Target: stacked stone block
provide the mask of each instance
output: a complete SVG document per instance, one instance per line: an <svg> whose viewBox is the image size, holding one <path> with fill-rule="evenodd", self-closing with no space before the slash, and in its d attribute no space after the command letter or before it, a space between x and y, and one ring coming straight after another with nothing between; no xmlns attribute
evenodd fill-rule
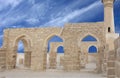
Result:
<svg viewBox="0 0 120 78"><path fill-rule="evenodd" d="M64 56L61 56L60 59L60 65L63 66L64 64Z"/></svg>
<svg viewBox="0 0 120 78"><path fill-rule="evenodd" d="M31 52L29 51L25 51L25 55L24 66L30 68L31 64Z"/></svg>
<svg viewBox="0 0 120 78"><path fill-rule="evenodd" d="M50 67L49 65L50 70L51 69L56 69L57 63L57 53L55 52L50 52L49 57L50 55L49 60Z"/></svg>
<svg viewBox="0 0 120 78"><path fill-rule="evenodd" d="M116 68L115 66L116 72L116 77L120 78L120 37L119 37L115 40L114 45L115 43L115 47L116 59Z"/></svg>
<svg viewBox="0 0 120 78"><path fill-rule="evenodd" d="M6 67L6 62L5 59L6 61L6 57L5 50L4 49L0 49L0 70L4 70Z"/></svg>
<svg viewBox="0 0 120 78"><path fill-rule="evenodd" d="M113 50L109 52L107 63L107 78L115 78L116 77L115 64L115 51Z"/></svg>

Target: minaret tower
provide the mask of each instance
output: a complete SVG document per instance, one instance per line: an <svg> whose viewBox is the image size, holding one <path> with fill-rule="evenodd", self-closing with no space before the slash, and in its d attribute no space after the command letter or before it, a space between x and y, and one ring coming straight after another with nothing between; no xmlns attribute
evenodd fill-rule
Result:
<svg viewBox="0 0 120 78"><path fill-rule="evenodd" d="M102 1L104 5L104 22L106 29L106 33L115 33L114 22L114 16L113 9L114 1L116 0L102 0Z"/></svg>

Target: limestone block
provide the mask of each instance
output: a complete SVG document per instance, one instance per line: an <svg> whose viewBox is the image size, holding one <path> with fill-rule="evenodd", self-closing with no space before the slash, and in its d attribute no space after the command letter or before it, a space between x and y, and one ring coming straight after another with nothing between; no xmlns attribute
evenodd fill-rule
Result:
<svg viewBox="0 0 120 78"><path fill-rule="evenodd" d="M112 61L109 62L108 60L107 65L109 67L115 67L115 61L112 62Z"/></svg>
<svg viewBox="0 0 120 78"><path fill-rule="evenodd" d="M108 69L108 70L107 74L110 75L115 75L115 69Z"/></svg>
<svg viewBox="0 0 120 78"><path fill-rule="evenodd" d="M60 59L60 65L62 65L63 67L64 63L64 56L61 56Z"/></svg>
<svg viewBox="0 0 120 78"><path fill-rule="evenodd" d="M19 64L23 64L24 62L25 61L21 58L20 60L19 58Z"/></svg>

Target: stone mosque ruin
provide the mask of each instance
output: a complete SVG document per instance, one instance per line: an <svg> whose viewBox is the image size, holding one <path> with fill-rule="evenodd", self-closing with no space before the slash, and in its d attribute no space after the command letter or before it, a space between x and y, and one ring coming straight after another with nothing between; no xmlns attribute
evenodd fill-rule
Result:
<svg viewBox="0 0 120 78"><path fill-rule="evenodd" d="M25 68L36 71L45 71L48 69L56 69L57 67L57 58L58 54L57 53L57 49L60 45L64 47L64 54L61 56L59 58L61 68L60 69L64 71L82 71L89 62L95 62L96 67L93 72L100 73L105 73L107 77L107 78L111 78L120 77L120 37L118 33L115 33L114 18L113 8L114 0L102 0L102 1L104 5L104 22L86 23L70 23L66 24L63 28L56 27L50 28L23 28L9 29L5 29L4 32L4 42L2 47L0 50L0 70L8 70L15 69L16 67L17 52L18 42L21 40L24 44L24 59L25 60L21 59L21 64L24 60L24 63ZM54 42L50 44L50 51L51 52L47 53L48 46L47 48L48 40L53 37L54 36L58 36L64 41L62 42ZM85 42L81 40L88 36L93 36L96 40L95 42L89 41ZM96 53L88 53L88 51L90 47L94 47L98 50L97 51ZM49 67L47 63L47 62L47 58L49 61ZM50 55L49 56L49 57L46 56Z"/></svg>

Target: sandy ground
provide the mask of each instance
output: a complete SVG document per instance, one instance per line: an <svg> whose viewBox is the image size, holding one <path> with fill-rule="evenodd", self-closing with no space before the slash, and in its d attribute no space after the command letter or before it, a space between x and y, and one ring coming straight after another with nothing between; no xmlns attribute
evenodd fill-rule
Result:
<svg viewBox="0 0 120 78"><path fill-rule="evenodd" d="M0 72L0 78L107 78L103 76L104 75L91 73L85 72L69 72L57 71L53 71L49 70L45 72L38 72L26 70L14 70L10 71Z"/></svg>
<svg viewBox="0 0 120 78"><path fill-rule="evenodd" d="M32 71L27 69L23 69L23 65L20 65L18 64L18 66L21 66L16 69L2 72L0 72L0 78L108 78L106 77L102 74L96 74L94 71L94 70L96 67L96 65L92 63L90 63L86 65L86 69L81 69L81 71L79 72L66 72L61 69L63 68L60 68L59 63L59 57L63 55L64 54L59 54L57 59L58 61L57 69L47 69L46 72L40 72ZM23 58L24 54L20 54L22 53L18 54L18 55L17 63L20 63L18 62L19 58Z"/></svg>

